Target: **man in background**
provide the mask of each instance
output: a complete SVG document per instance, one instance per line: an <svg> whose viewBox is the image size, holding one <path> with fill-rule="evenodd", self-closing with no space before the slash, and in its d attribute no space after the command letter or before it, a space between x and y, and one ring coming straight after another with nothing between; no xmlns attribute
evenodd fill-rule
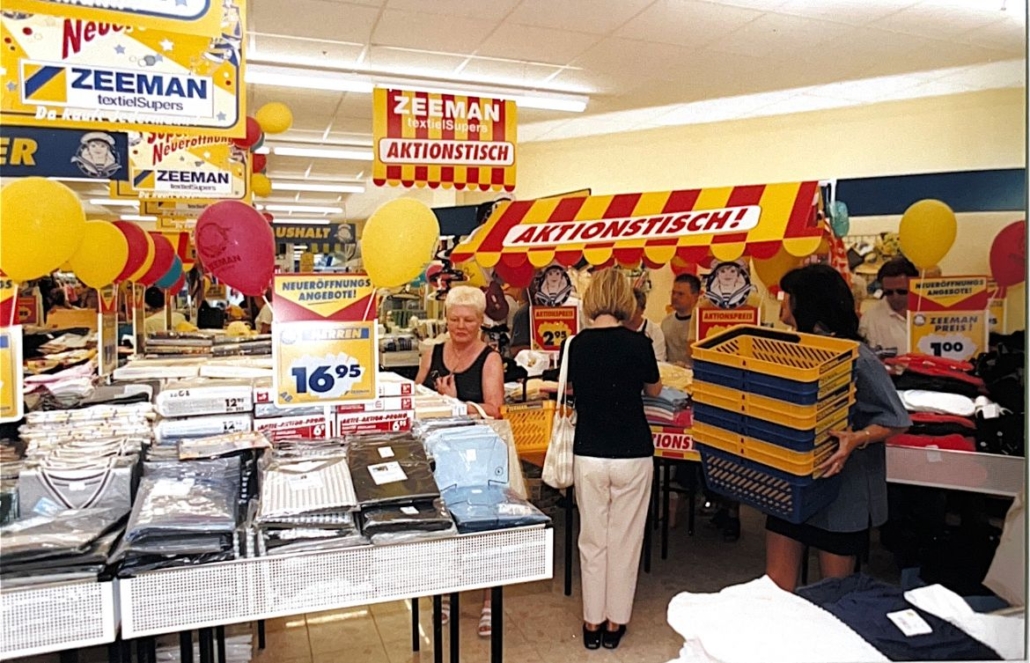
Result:
<svg viewBox="0 0 1030 663"><path fill-rule="evenodd" d="M155 334L155 332L166 331L165 322L165 294L160 288L150 287L145 292L144 299L148 314L144 322L145 335ZM186 321L185 315L174 310L171 315L171 330L181 323Z"/></svg>
<svg viewBox="0 0 1030 663"><path fill-rule="evenodd" d="M906 258L898 257L887 262L880 269L877 276L882 293L882 300L874 305L861 317L859 330L868 342L869 346L881 356L894 356L908 353L908 330L907 315L910 280L919 276L917 268Z"/></svg>
<svg viewBox="0 0 1030 663"><path fill-rule="evenodd" d="M656 360L660 362L665 362L667 358L667 350L665 336L660 326L645 318L647 299L646 293L641 288L634 288L633 292L636 300L636 307L633 317L624 323L624 327L642 334L651 341Z"/></svg>
<svg viewBox="0 0 1030 663"><path fill-rule="evenodd" d="M696 340L696 331L693 313L701 293L701 283L699 277L689 274L680 274L674 281L671 297L672 312L662 321L660 329L664 335L666 344L666 362L692 368L692 361L690 344Z"/></svg>

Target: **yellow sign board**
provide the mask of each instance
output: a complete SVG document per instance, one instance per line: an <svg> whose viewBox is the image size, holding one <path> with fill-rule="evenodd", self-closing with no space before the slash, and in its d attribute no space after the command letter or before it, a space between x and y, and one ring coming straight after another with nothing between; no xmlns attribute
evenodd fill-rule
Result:
<svg viewBox="0 0 1030 663"><path fill-rule="evenodd" d="M112 375L118 364L118 313L117 296L118 292L116 286L108 285L98 290L98 343L99 353L98 372L101 377Z"/></svg>
<svg viewBox="0 0 1030 663"><path fill-rule="evenodd" d="M329 405L348 401L373 399L377 397L376 378L378 362L375 291L367 275L282 274L274 276L272 304L273 386L278 405Z"/></svg>
<svg viewBox="0 0 1030 663"><path fill-rule="evenodd" d="M247 199L249 194L250 167L248 151L233 144L226 137L129 132L129 152L131 187L141 199Z"/></svg>
<svg viewBox="0 0 1030 663"><path fill-rule="evenodd" d="M171 31L129 22L98 23L93 9L60 12L60 16L13 12L6 2L0 18L0 35L4 46L0 60L0 83L5 91L0 101L0 118L6 124L43 127L107 130L168 130L171 126L182 133L242 137L246 134L246 97L243 84L245 0L226 0L218 7L220 27L218 35Z"/></svg>
<svg viewBox="0 0 1030 663"><path fill-rule="evenodd" d="M223 3L218 0L177 0L173 3L163 0L134 0L130 2L112 2L104 0L78 0L71 2L64 0L4 0L4 11L11 12L58 16L94 22L95 29L109 28L108 24L129 25L169 32L180 32L218 38L222 32Z"/></svg>
<svg viewBox="0 0 1030 663"><path fill-rule="evenodd" d="M18 421L23 417L24 407L22 386L23 376L22 326L16 325L7 327L0 327L0 423Z"/></svg>
<svg viewBox="0 0 1030 663"><path fill-rule="evenodd" d="M971 360L987 349L989 328L989 298L987 277L971 277L911 280L908 309L909 347L913 352L961 361Z"/></svg>

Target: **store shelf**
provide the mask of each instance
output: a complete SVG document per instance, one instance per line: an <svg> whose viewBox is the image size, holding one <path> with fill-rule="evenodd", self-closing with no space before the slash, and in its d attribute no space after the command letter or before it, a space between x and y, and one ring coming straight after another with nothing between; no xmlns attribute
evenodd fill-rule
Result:
<svg viewBox="0 0 1030 663"><path fill-rule="evenodd" d="M419 366L420 360L420 355L417 349L412 351L380 352L379 357L381 367L385 369L396 367L402 367Z"/></svg>
<svg viewBox="0 0 1030 663"><path fill-rule="evenodd" d="M123 638L132 638L410 598L550 579L553 574L553 529L543 527L505 530L390 546L371 546L332 552L260 558L148 573L120 582L120 603Z"/></svg>
<svg viewBox="0 0 1030 663"><path fill-rule="evenodd" d="M0 592L0 612L3 636L0 640L0 659L14 658L98 645L113 642L116 634L116 620L113 582L84 581L51 585L35 588L8 589Z"/></svg>
<svg viewBox="0 0 1030 663"><path fill-rule="evenodd" d="M967 491L1009 497L1015 496L1023 486L1026 463L1024 458L1002 455L931 449L887 446L887 482Z"/></svg>

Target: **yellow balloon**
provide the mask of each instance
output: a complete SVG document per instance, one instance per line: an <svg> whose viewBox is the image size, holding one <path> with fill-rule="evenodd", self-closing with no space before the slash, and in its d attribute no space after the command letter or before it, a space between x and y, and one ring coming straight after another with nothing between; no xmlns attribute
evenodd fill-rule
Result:
<svg viewBox="0 0 1030 663"><path fill-rule="evenodd" d="M431 209L423 203L412 199L403 198L388 202L378 208L366 223L361 240L361 247L364 266L374 286L381 288L397 287L410 282L419 276L432 257L439 238L439 223Z"/></svg>
<svg viewBox="0 0 1030 663"><path fill-rule="evenodd" d="M899 240L902 253L918 268L922 270L928 269L938 264L946 255L954 243L957 232L957 221L954 213L949 206L939 200L925 199L912 204L903 214L899 229Z"/></svg>
<svg viewBox="0 0 1030 663"><path fill-rule="evenodd" d="M43 276L57 269L75 253L81 243L86 219L81 202L73 191L61 183L39 177L30 177L13 181L0 189L0 267L13 281L22 282Z"/></svg>
<svg viewBox="0 0 1030 663"><path fill-rule="evenodd" d="M270 179L265 175L261 173L254 173L251 177L251 189L255 196L266 197L272 194L272 184Z"/></svg>
<svg viewBox="0 0 1030 663"><path fill-rule="evenodd" d="M80 281L91 288L100 288L110 284L122 271L128 258L128 243L123 233L110 222L99 220L86 221L81 245L69 261L72 270Z"/></svg>
<svg viewBox="0 0 1030 663"><path fill-rule="evenodd" d="M754 271L766 288L778 287L781 279L789 272L802 265L802 259L791 255L782 245L773 257L765 260L753 260Z"/></svg>
<svg viewBox="0 0 1030 663"><path fill-rule="evenodd" d="M256 113L255 118L265 133L270 134L277 134L287 131L292 125L293 117L289 107L282 103L278 102L271 102L261 107Z"/></svg>

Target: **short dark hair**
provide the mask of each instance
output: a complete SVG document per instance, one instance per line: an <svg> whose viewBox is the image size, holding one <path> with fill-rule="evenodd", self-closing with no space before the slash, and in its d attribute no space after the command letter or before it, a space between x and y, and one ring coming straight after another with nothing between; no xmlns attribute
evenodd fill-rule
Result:
<svg viewBox="0 0 1030 663"><path fill-rule="evenodd" d="M151 287L146 290L144 298L145 305L153 309L163 308L165 305L165 295L161 289L155 287Z"/></svg>
<svg viewBox="0 0 1030 663"><path fill-rule="evenodd" d="M843 277L832 267L822 264L815 264L792 270L781 279L780 288L790 296L790 303L797 330L804 333L815 333L817 326L839 338L858 341L864 340L859 332L859 321L852 292Z"/></svg>
<svg viewBox="0 0 1030 663"><path fill-rule="evenodd" d="M701 290L701 281L696 275L690 274L681 274L676 276L674 283L685 283L689 285L694 294L699 294Z"/></svg>
<svg viewBox="0 0 1030 663"><path fill-rule="evenodd" d="M647 294L640 288L633 288L633 294L637 304L638 308L642 309L646 309L647 303Z"/></svg>
<svg viewBox="0 0 1030 663"><path fill-rule="evenodd" d="M881 282L886 278L904 276L912 278L918 278L919 272L915 265L906 258L902 257L896 257L883 264L879 270L877 276L877 280Z"/></svg>

